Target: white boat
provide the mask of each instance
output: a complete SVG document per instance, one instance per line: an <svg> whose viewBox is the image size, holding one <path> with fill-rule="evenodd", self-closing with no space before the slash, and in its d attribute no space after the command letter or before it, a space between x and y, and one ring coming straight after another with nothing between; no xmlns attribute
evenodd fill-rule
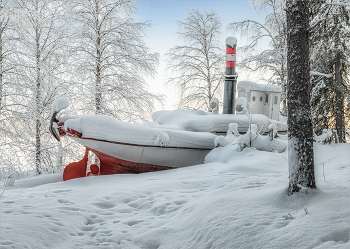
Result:
<svg viewBox="0 0 350 249"><path fill-rule="evenodd" d="M61 135L70 137L80 144L86 147L86 152L84 157L81 161L72 163L66 166L63 176L64 180L67 180L92 174L97 175L102 175L124 173L139 173L190 166L204 163L204 158L214 147L215 133L222 133L226 132L230 123L238 123L245 133L250 123L254 123L263 130L264 126L268 127L269 123L274 123L280 130L285 128L282 123L269 119L263 115L255 114L249 118L243 115L221 114L215 115L201 111L188 111L184 110L155 112L153 116L153 122L145 125L132 124L117 120L109 116L97 115L81 115L69 117L57 118L58 112L69 104L69 99L59 98L53 104L50 132L59 140ZM99 165L90 165L91 172L87 173L88 151L92 151L99 159Z"/></svg>

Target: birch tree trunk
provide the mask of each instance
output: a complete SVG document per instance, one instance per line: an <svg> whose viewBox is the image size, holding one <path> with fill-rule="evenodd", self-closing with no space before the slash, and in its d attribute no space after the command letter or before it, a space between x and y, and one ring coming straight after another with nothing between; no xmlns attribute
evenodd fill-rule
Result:
<svg viewBox="0 0 350 249"><path fill-rule="evenodd" d="M305 187L316 188L314 172L313 135L310 107L309 101L310 97L309 85L310 79L309 50L309 10L308 1L300 0L287 0L287 28L288 32L287 36L288 52L288 120L288 142L289 152L288 156L289 172L289 194L296 192Z"/></svg>
<svg viewBox="0 0 350 249"><path fill-rule="evenodd" d="M96 22L95 20L96 40L96 81L95 92L96 90L95 97L95 102L96 108L95 113L98 114L102 114L102 96L101 75L101 39L100 22L99 18L100 14L99 11L100 13L99 1L96 1L95 4Z"/></svg>
<svg viewBox="0 0 350 249"><path fill-rule="evenodd" d="M36 170L37 174L41 174L40 165L41 167L41 136L40 138L41 126L40 117L42 113L40 105L41 105L41 74L40 63L41 59L40 42L40 37L39 24L37 21L35 28L35 41L36 45L35 49L37 50L35 51L36 57L36 77L35 98L36 106L35 115L35 160ZM36 0L35 3L35 10L38 14L39 9L38 2L38 0Z"/></svg>

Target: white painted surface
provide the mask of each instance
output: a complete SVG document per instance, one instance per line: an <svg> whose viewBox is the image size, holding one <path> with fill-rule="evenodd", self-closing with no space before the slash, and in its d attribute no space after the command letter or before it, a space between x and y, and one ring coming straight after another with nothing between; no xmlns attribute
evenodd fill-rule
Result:
<svg viewBox="0 0 350 249"><path fill-rule="evenodd" d="M149 147L142 146L122 144L118 143L113 143L86 139L72 138L77 142L82 145L119 159L134 162L145 163L162 166L176 167L182 167L205 163L203 162L206 155L210 152L210 149L202 149L180 148L171 148L165 147L147 146Z"/></svg>
<svg viewBox="0 0 350 249"><path fill-rule="evenodd" d="M265 115L269 118L275 120L279 120L280 103L281 91L281 87L274 85L270 85L258 84L254 82L248 81L240 81L237 85L238 93L238 97L245 97L251 102L250 111L251 114L261 114ZM275 97L277 97L277 103L274 102ZM268 100L266 103L266 99Z"/></svg>

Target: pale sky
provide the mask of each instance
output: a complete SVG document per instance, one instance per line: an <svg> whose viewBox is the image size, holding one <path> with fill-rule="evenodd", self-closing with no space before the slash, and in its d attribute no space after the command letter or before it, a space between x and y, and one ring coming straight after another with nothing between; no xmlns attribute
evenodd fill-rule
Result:
<svg viewBox="0 0 350 249"><path fill-rule="evenodd" d="M135 16L137 21L144 21L148 20L152 21L152 28L148 29L147 36L143 39L152 52L156 52L160 54L160 64L158 69L158 73L155 79L148 80L151 92L165 94L167 103L164 109L173 109L172 106L176 101L174 91L170 87L166 87L164 83L166 79L164 72L166 66L165 61L165 54L173 47L181 44L181 40L179 40L177 35L178 27L175 20L184 20L187 16L187 9L197 8L200 10L216 10L222 20L223 28L222 43L224 48L225 37L234 36L238 39L238 47L246 43L245 38L240 38L239 35L226 32L226 28L229 23L241 21L249 19L264 23L264 16L257 14L248 1L244 0L194 0L190 1L180 0L137 0L137 4L139 13ZM237 54L237 60L239 60L239 54ZM158 110L162 108L157 107Z"/></svg>

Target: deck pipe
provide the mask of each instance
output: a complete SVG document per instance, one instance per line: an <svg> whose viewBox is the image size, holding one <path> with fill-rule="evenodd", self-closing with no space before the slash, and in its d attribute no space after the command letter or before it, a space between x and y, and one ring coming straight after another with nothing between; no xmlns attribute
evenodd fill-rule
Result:
<svg viewBox="0 0 350 249"><path fill-rule="evenodd" d="M237 75L235 71L236 57L236 51L237 39L234 37L227 37L226 40L226 55L225 57L226 63L225 80L224 91L223 114L234 114L235 108L235 99L236 89Z"/></svg>

